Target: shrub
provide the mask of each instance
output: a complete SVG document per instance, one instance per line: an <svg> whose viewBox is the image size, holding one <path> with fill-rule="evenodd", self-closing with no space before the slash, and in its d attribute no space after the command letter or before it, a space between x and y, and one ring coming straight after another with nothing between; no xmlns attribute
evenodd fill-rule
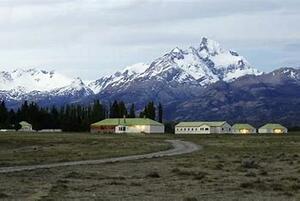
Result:
<svg viewBox="0 0 300 201"><path fill-rule="evenodd" d="M258 168L259 166L256 162L255 160L251 159L246 159L241 162L241 167L249 169L252 168Z"/></svg>
<svg viewBox="0 0 300 201"><path fill-rule="evenodd" d="M148 174L145 176L148 178L160 178L160 177L159 173L156 172L152 172Z"/></svg>

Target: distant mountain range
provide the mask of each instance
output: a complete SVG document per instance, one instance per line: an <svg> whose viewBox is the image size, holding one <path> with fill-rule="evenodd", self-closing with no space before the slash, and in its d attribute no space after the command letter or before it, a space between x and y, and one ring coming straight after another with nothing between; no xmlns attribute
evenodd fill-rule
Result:
<svg viewBox="0 0 300 201"><path fill-rule="evenodd" d="M5 71L0 72L0 98L6 101L10 107L16 107L25 100L34 101L43 106L50 105L63 105L69 103L78 103L87 104L97 98L105 102L110 102L116 99L136 104L137 108L142 108L145 103L151 100L163 103L165 110L165 119L180 120L184 119L197 120L209 119L214 120L225 119L229 121L242 121L257 124L268 121L282 122L292 126L300 124L300 70L296 68L282 68L269 73L264 73L251 66L246 59L236 52L222 48L217 42L203 37L198 47L190 47L186 50L175 48L161 57L148 64L141 63L127 67L122 71L88 82L83 81L79 78L72 79L53 71L49 72L42 70L32 69L26 70L20 69L9 72Z"/></svg>

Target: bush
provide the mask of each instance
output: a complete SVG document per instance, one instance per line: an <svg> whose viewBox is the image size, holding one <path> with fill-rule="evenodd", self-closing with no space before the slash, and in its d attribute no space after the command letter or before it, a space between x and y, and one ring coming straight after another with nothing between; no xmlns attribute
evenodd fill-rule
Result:
<svg viewBox="0 0 300 201"><path fill-rule="evenodd" d="M258 168L259 166L256 162L255 160L250 159L246 159L241 162L241 167L249 169L252 168Z"/></svg>
<svg viewBox="0 0 300 201"><path fill-rule="evenodd" d="M145 176L148 178L160 178L160 177L159 173L156 172L152 172L148 174Z"/></svg>

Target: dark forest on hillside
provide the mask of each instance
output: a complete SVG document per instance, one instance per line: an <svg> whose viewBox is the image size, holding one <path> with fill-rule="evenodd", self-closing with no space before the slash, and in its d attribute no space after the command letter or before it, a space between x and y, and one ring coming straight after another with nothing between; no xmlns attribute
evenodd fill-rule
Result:
<svg viewBox="0 0 300 201"><path fill-rule="evenodd" d="M58 108L54 106L50 108L39 107L36 103L25 101L19 109L15 110L8 110L3 100L0 104L0 129L20 129L19 121L26 121L32 124L34 130L49 129L61 129L64 131L71 131L75 132L84 131L89 131L90 124L100 121L106 118L118 118L129 117L127 118L143 117L148 118L162 122L163 109L161 104L155 106L154 102L150 101L138 115L134 104L131 104L128 109L123 101L115 101L108 106L102 104L99 100L95 100L92 105L86 106L71 104Z"/></svg>

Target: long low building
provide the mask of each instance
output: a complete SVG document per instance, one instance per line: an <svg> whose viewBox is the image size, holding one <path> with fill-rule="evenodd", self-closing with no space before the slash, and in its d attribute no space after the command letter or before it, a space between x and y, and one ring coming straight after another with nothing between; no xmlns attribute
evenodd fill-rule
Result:
<svg viewBox="0 0 300 201"><path fill-rule="evenodd" d="M255 129L252 125L248 124L240 123L236 123L238 124L234 124L232 127L232 133L239 134L253 134L257 133L256 127Z"/></svg>
<svg viewBox="0 0 300 201"><path fill-rule="evenodd" d="M271 133L280 134L287 133L288 131L288 129L280 124L275 124L270 123L266 124L263 126L259 128L259 133Z"/></svg>
<svg viewBox="0 0 300 201"><path fill-rule="evenodd" d="M165 129L164 125L158 122L151 119L145 118L110 118L98 122L91 125L90 128L91 133L144 133L164 133Z"/></svg>
<svg viewBox="0 0 300 201"><path fill-rule="evenodd" d="M212 133L220 134L231 133L231 126L225 121L214 121L210 122L204 121L199 121L197 122L181 122L175 126L175 134L214 134Z"/></svg>

